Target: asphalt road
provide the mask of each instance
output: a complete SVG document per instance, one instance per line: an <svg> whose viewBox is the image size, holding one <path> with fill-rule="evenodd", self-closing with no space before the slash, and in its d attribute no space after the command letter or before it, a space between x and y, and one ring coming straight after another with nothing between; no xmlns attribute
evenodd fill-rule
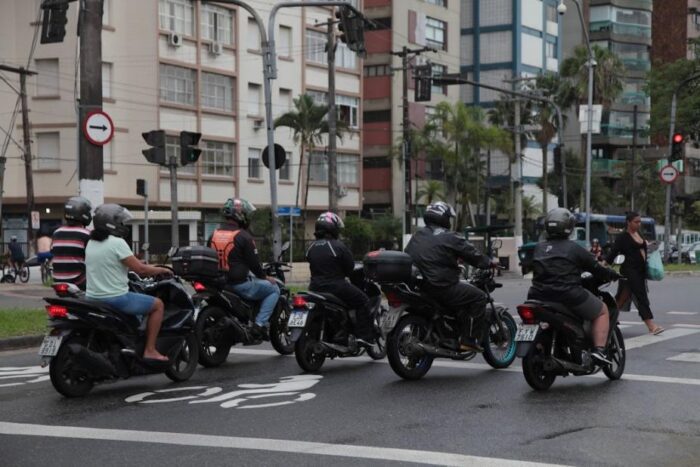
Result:
<svg viewBox="0 0 700 467"><path fill-rule="evenodd" d="M303 375L293 357L280 357L267 347L235 347L226 364L218 369L200 369L188 383L173 384L163 376L142 377L98 387L88 396L78 400L64 399L54 391L33 350L0 353L0 460L7 466L138 465L349 465L508 465L519 462L573 465L653 465L696 466L700 464L700 324L698 278L674 278L651 284L653 310L667 331L659 336L648 336L636 313L622 314L623 333L629 350L625 376L615 383L600 376L559 378L547 393L534 393L524 381L518 360L508 370L491 370L479 356L469 363L438 360L423 381L405 382L394 375L386 361L372 362L363 358L327 361L319 375ZM524 297L527 282L512 280L496 292L496 298L512 307Z"/></svg>

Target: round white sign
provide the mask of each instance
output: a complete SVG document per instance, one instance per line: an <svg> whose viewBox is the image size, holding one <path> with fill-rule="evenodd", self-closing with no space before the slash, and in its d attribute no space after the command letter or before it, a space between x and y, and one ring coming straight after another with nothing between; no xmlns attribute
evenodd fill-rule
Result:
<svg viewBox="0 0 700 467"><path fill-rule="evenodd" d="M107 144L112 139L114 132L114 125L109 115L101 111L95 111L88 114L84 122L83 131L84 135L92 144L100 146Z"/></svg>
<svg viewBox="0 0 700 467"><path fill-rule="evenodd" d="M659 172L659 176L662 182L669 184L674 182L677 178L679 174L678 170L674 166L669 164L663 167Z"/></svg>

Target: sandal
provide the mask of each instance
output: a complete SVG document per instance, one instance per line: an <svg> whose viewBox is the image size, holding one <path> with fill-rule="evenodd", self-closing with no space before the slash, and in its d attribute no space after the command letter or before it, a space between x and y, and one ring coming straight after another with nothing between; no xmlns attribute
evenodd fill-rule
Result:
<svg viewBox="0 0 700 467"><path fill-rule="evenodd" d="M662 326L658 326L651 331L650 332L654 335L658 335L664 332L665 330Z"/></svg>

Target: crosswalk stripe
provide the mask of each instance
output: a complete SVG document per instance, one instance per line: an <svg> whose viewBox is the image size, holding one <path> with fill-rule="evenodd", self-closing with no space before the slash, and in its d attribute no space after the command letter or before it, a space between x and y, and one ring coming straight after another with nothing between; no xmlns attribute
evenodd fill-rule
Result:
<svg viewBox="0 0 700 467"><path fill-rule="evenodd" d="M700 329L700 325L694 324L674 324L675 327L689 328L696 329Z"/></svg>
<svg viewBox="0 0 700 467"><path fill-rule="evenodd" d="M696 363L700 363L700 353L682 353L673 357L667 358L667 360L674 361L687 362Z"/></svg>
<svg viewBox="0 0 700 467"><path fill-rule="evenodd" d="M699 313L697 312L678 311L670 311L666 313L668 314L679 315L696 315Z"/></svg>
<svg viewBox="0 0 700 467"><path fill-rule="evenodd" d="M635 349L638 348L672 339L700 333L700 330L677 328L679 329L668 329L661 334L657 335L647 334L631 338L625 340L625 346L627 350Z"/></svg>

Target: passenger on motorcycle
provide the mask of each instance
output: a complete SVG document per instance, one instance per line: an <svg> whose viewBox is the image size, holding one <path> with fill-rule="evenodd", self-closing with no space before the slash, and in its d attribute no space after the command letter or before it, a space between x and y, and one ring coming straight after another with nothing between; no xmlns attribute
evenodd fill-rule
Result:
<svg viewBox="0 0 700 467"><path fill-rule="evenodd" d="M164 303L158 298L148 295L129 292L128 277L129 270L143 276L168 276L172 274L170 270L145 264L137 259L123 237L128 234L128 224L133 218L128 210L117 204L103 204L94 211L94 227L85 251L85 258L87 281L86 298L102 301L124 313L142 317L148 314L145 349L143 355L144 359L168 362L168 358L157 351L155 344L162 321L164 310Z"/></svg>
<svg viewBox="0 0 700 467"><path fill-rule="evenodd" d="M346 280L352 273L355 265L351 251L339 238L340 232L344 225L342 219L333 212L325 212L319 216L316 222L314 235L316 239L310 246L306 253L306 258L310 265L311 279L309 287L311 291L333 294L356 312L356 325L355 332L358 344L368 346L374 345L375 341L369 306L370 302L369 298L363 291Z"/></svg>
<svg viewBox="0 0 700 467"><path fill-rule="evenodd" d="M229 198L221 210L226 222L214 231L208 242L209 246L217 251L219 258L219 269L226 272L228 281L227 288L246 299L261 302L260 308L251 331L255 338L269 340L269 334L267 328L271 316L279 300L280 291L274 278L266 276L259 259L256 244L251 234L246 230L249 226L249 216L256 208L246 200Z"/></svg>
<svg viewBox="0 0 700 467"><path fill-rule="evenodd" d="M55 281L73 283L84 291L86 287L85 256L85 249L90 237L90 231L86 227L92 222L92 207L90 201L85 198L77 196L68 199L64 208L64 217L67 225L59 227L53 234L52 238L51 253L53 257L53 277Z"/></svg>
<svg viewBox="0 0 700 467"><path fill-rule="evenodd" d="M421 272L426 282L422 287L422 291L452 312L464 327L460 341L461 350L472 350L483 351L480 341L484 331L484 320L486 311L487 297L485 293L469 283L460 280L460 270L458 261L462 260L475 267L485 269L498 266L498 262L478 252L473 245L462 236L451 230L451 218L455 217L454 209L448 204L442 201L428 205L423 217L426 227L419 230L410 240L405 250Z"/></svg>
<svg viewBox="0 0 700 467"><path fill-rule="evenodd" d="M548 212L545 219L545 226L547 240L536 245L533 258L533 282L528 294L528 299L554 302L563 304L583 320L592 321L592 337L594 348L591 354L599 363L610 364L605 348L609 330L609 312L604 302L582 286L581 274L585 271L589 272L599 279L609 281L620 277L615 271L599 264L595 256L577 243L568 239L575 226L575 218L566 208L555 208Z"/></svg>

